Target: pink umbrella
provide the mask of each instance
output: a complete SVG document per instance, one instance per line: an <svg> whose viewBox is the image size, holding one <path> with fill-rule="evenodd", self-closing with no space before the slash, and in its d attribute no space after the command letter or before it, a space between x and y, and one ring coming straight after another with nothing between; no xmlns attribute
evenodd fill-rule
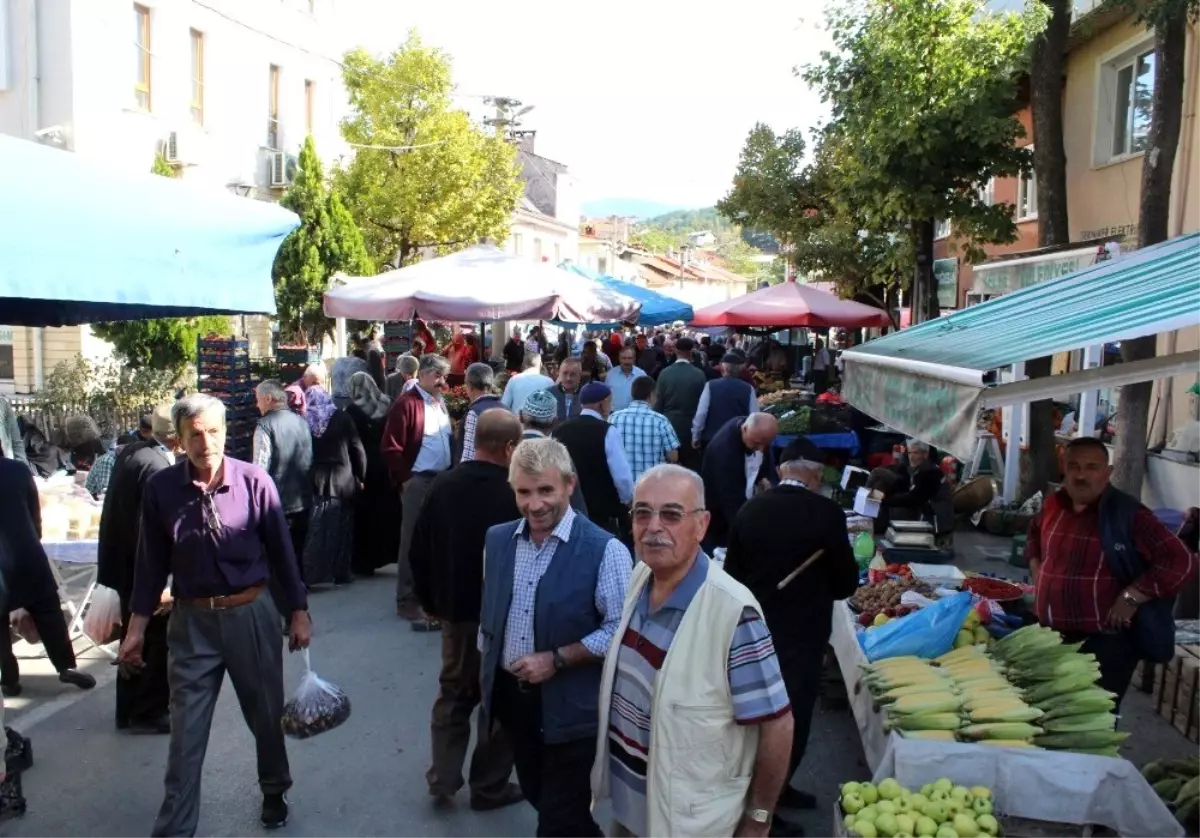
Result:
<svg viewBox="0 0 1200 838"><path fill-rule="evenodd" d="M811 328L844 327L851 328L892 326L892 320L885 311L849 300L844 300L811 286L791 280L696 310L690 325L696 327L768 327L781 328L806 327Z"/></svg>

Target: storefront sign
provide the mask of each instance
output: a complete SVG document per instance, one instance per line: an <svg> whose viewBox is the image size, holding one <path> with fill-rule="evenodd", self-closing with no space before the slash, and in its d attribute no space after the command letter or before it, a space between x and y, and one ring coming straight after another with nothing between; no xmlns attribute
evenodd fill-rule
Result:
<svg viewBox="0 0 1200 838"><path fill-rule="evenodd" d="M0 344L12 344L14 339L14 331L12 327L0 326Z"/></svg>
<svg viewBox="0 0 1200 838"><path fill-rule="evenodd" d="M1131 224L1117 225L1102 227L1092 230L1084 230L1079 238L1086 240L1099 239L1120 236L1123 240L1136 242L1138 236L1139 226L1136 222Z"/></svg>
<svg viewBox="0 0 1200 838"><path fill-rule="evenodd" d="M969 460L973 454L976 436L976 419L981 388L895 369L858 362L845 358L842 395L846 401L868 415L910 436L924 441L963 460Z"/></svg>
<svg viewBox="0 0 1200 838"><path fill-rule="evenodd" d="M1056 255L1050 258L1038 257L978 265L974 268L974 281L972 290L974 294L998 295L1014 291L1070 274L1094 264L1096 260L1096 249L1089 248Z"/></svg>
<svg viewBox="0 0 1200 838"><path fill-rule="evenodd" d="M933 267L933 272L936 283L939 308L944 309L954 309L958 307L958 260L954 258L934 260Z"/></svg>

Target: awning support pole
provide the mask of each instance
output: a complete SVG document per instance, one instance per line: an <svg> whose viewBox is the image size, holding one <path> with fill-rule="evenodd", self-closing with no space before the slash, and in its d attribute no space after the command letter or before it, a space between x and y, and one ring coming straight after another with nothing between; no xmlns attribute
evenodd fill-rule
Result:
<svg viewBox="0 0 1200 838"><path fill-rule="evenodd" d="M1098 399L1099 391L1095 389L1082 391L1080 398L1080 405L1078 414L1076 436L1095 436L1095 426L1098 413ZM1101 367L1103 354L1103 345L1097 345L1084 348L1082 369L1087 370Z"/></svg>
<svg viewBox="0 0 1200 838"><path fill-rule="evenodd" d="M1025 431L1024 426L1028 408L1027 403L1021 403L1005 410L1004 416L1005 420L1003 433L1007 441L1007 453L1004 464L1002 490L1002 497L1005 503L1012 503L1016 498L1018 492L1022 442ZM1012 382L1025 380L1025 362L1020 362L1012 366Z"/></svg>

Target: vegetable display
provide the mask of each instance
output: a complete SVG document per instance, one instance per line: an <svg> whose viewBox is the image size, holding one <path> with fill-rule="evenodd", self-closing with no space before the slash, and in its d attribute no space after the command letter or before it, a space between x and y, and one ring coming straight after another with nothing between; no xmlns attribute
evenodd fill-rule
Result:
<svg viewBox="0 0 1200 838"><path fill-rule="evenodd" d="M974 838L997 835L1000 831L991 790L985 786L963 787L944 776L914 792L902 786L893 778L884 779L879 784L850 782L842 785L839 806L844 814L843 825L847 831L862 838Z"/></svg>
<svg viewBox="0 0 1200 838"><path fill-rule="evenodd" d="M1148 763L1142 768L1142 775L1149 782L1156 793L1170 809L1189 835L1195 835L1200 829L1200 757L1180 760L1159 760Z"/></svg>

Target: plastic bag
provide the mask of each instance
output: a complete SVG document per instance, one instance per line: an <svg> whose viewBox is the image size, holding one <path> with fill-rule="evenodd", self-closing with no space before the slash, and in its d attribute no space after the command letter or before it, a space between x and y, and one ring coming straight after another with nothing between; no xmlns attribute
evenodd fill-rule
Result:
<svg viewBox="0 0 1200 838"><path fill-rule="evenodd" d="M929 606L907 616L858 635L859 642L869 662L899 656L913 655L925 658L934 658L950 650L972 604L971 593L963 592L953 596L944 598Z"/></svg>
<svg viewBox="0 0 1200 838"><path fill-rule="evenodd" d="M83 623L83 629L86 636L99 646L110 643L119 637L122 620L119 593L105 586L97 585L91 598Z"/></svg>
<svg viewBox="0 0 1200 838"><path fill-rule="evenodd" d="M349 699L340 688L322 679L312 670L309 652L306 648L303 653L306 671L296 691L283 708L282 725L286 735L299 739L308 738L330 730L344 723L350 717L351 707Z"/></svg>
<svg viewBox="0 0 1200 838"><path fill-rule="evenodd" d="M18 609L10 613L10 626L13 631L28 643L35 645L41 642L39 633L30 614L24 609Z"/></svg>

